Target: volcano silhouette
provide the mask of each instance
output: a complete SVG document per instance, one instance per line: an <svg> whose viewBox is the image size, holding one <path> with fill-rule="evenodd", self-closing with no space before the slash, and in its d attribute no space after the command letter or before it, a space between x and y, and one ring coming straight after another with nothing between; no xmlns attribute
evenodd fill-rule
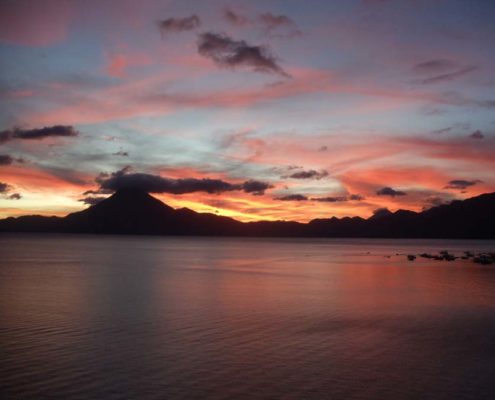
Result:
<svg viewBox="0 0 495 400"><path fill-rule="evenodd" d="M171 235L228 236L271 236L294 237L372 237L397 238L495 238L495 193L485 194L461 201L455 201L447 205L442 205L419 213L403 210L364 219L359 217L345 218L315 219L306 224L288 221L264 221L245 223L230 218L207 213L198 213L186 208L174 209L142 190L129 188L117 191L110 197L82 211L70 214L62 218L57 217L25 216L0 220L0 232L51 232L127 234Z"/></svg>

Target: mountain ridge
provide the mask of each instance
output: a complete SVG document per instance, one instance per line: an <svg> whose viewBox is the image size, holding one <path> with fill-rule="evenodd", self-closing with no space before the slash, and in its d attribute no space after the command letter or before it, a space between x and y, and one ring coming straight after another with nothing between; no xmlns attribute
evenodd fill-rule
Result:
<svg viewBox="0 0 495 400"><path fill-rule="evenodd" d="M495 239L495 193L489 193L439 206L420 212L405 210L399 210L369 217L319 218L303 223L292 221L271 221L241 222L232 218L208 213L199 213L186 208L174 209L144 191L128 188L116 192L108 198L84 210L61 217L25 216L0 220L0 232L40 232L168 235L215 236L243 236L320 237L419 238L458 238Z"/></svg>

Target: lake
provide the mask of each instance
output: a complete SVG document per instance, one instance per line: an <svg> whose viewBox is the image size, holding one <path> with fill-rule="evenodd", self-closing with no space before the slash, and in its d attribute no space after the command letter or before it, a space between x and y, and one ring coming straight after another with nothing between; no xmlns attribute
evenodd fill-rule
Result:
<svg viewBox="0 0 495 400"><path fill-rule="evenodd" d="M459 254L463 251L495 251L495 241L198 238L71 235L0 235L0 375L5 399L430 399L495 399L495 266L481 266L464 259L451 262L422 259L410 262L404 255L447 250Z"/></svg>

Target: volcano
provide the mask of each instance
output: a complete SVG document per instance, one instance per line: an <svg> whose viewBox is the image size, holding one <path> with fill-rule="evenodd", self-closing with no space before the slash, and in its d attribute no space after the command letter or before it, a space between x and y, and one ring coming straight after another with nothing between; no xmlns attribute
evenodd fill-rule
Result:
<svg viewBox="0 0 495 400"><path fill-rule="evenodd" d="M264 221L245 223L230 218L208 213L199 213L186 208L174 209L142 190L127 188L118 191L108 198L82 211L70 214L64 217L25 216L0 220L0 232L47 232L121 234L222 236L246 236L265 237L269 236L292 237L340 237L405 238L462 238L495 239L495 192L440 206L418 213L412 211L402 210L364 219L359 217L345 218L315 219L306 224L288 221Z"/></svg>

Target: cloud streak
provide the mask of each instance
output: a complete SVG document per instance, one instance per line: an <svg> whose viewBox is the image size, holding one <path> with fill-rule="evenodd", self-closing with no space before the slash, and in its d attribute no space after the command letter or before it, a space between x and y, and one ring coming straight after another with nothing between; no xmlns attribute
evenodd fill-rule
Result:
<svg viewBox="0 0 495 400"><path fill-rule="evenodd" d="M426 75L426 77L419 80L419 83L426 85L441 82L450 81L462 76L466 75L478 69L478 66L460 66L453 61L446 59L436 59L424 62L415 65L414 68L415 72L422 75Z"/></svg>
<svg viewBox="0 0 495 400"><path fill-rule="evenodd" d="M316 197L310 198L305 195L299 194L289 194L291 195L286 195L274 198L275 200L288 201L311 201L325 203L333 203L353 201L359 201L364 200L364 197L360 195L354 194L347 196L338 196Z"/></svg>
<svg viewBox="0 0 495 400"><path fill-rule="evenodd" d="M40 140L44 139L48 137L74 137L79 135L79 132L75 130L72 126L55 125L47 127L31 129L14 128L0 131L0 144L13 140Z"/></svg>
<svg viewBox="0 0 495 400"><path fill-rule="evenodd" d="M449 181L445 188L446 189L464 190L470 187L483 182L480 180L469 180L455 179L457 180L453 180Z"/></svg>
<svg viewBox="0 0 495 400"><path fill-rule="evenodd" d="M360 195L356 194L352 194L348 196L341 196L331 197L333 196L325 197L311 198L311 201L324 202L334 203L337 202L358 201L360 201L364 200L364 197Z"/></svg>

